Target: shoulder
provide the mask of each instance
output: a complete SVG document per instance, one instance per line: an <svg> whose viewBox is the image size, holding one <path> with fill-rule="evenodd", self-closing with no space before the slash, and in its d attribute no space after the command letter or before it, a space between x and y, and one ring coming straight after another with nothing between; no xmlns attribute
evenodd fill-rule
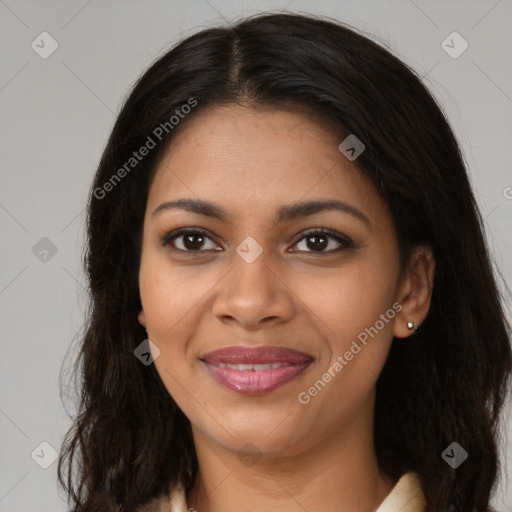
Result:
<svg viewBox="0 0 512 512"><path fill-rule="evenodd" d="M135 512L188 512L186 504L186 498L183 486L180 482L176 482L173 486L169 488L169 493L162 495L139 507Z"/></svg>
<svg viewBox="0 0 512 512"><path fill-rule="evenodd" d="M404 474L398 481L395 486L376 511L377 512L396 512L398 509L401 512L424 512L426 507L426 502L418 475L416 473L410 472ZM189 512L187 508L185 492L181 483L177 483L170 489L168 494L154 499L146 504L138 508L135 512Z"/></svg>
<svg viewBox="0 0 512 512"><path fill-rule="evenodd" d="M395 512L399 510L402 512L424 512L426 508L426 502L419 478L417 474L413 472L407 472L398 481L395 486L379 507L376 512Z"/></svg>

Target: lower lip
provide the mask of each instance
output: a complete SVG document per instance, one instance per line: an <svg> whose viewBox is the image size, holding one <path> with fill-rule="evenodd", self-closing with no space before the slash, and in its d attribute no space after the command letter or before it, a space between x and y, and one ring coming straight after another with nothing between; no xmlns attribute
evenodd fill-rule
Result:
<svg viewBox="0 0 512 512"><path fill-rule="evenodd" d="M253 395L265 393L273 390L298 377L306 368L310 366L311 361L300 365L284 366L274 369L258 371L246 370L247 371L236 370L226 367L220 367L204 361L206 367L214 379L226 387L235 391L246 394Z"/></svg>

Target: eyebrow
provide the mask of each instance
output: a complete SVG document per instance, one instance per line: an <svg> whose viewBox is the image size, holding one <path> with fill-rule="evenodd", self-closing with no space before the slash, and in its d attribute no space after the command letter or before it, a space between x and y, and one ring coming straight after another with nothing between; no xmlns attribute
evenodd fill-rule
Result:
<svg viewBox="0 0 512 512"><path fill-rule="evenodd" d="M317 200L306 202L298 202L282 206L277 210L276 219L276 223L280 223L289 222L296 219L313 215L325 211L339 211L350 215L358 219L371 226L370 220L363 212L343 201L342 200ZM180 209L227 222L231 217L224 208L212 202L196 199L183 198L171 201L167 201L159 205L152 213L152 218L163 212L175 209Z"/></svg>

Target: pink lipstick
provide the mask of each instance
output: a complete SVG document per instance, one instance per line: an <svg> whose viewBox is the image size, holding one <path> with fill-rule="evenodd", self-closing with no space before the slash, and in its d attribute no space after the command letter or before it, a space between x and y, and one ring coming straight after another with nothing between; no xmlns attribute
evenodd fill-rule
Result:
<svg viewBox="0 0 512 512"><path fill-rule="evenodd" d="M246 394L259 394L271 391L298 377L312 363L313 358L305 353L280 347L259 347L251 348L243 346L231 346L208 353L201 359L204 363L210 374L216 381L235 391Z"/></svg>

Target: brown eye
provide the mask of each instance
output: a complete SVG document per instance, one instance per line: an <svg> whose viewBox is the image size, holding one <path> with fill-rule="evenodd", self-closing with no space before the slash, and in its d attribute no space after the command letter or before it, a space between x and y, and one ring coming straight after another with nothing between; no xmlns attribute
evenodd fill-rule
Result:
<svg viewBox="0 0 512 512"><path fill-rule="evenodd" d="M206 250L219 250L215 248L216 244L202 231L196 229L194 230L188 229L186 230L181 230L166 235L162 238L161 243L164 246L170 246L177 251L188 252L202 252Z"/></svg>
<svg viewBox="0 0 512 512"><path fill-rule="evenodd" d="M311 231L301 238L295 245L296 246L302 245L302 249L298 250L305 252L310 252L319 254L336 252L348 248L353 247L352 241L339 233L329 230L322 229L322 230Z"/></svg>

